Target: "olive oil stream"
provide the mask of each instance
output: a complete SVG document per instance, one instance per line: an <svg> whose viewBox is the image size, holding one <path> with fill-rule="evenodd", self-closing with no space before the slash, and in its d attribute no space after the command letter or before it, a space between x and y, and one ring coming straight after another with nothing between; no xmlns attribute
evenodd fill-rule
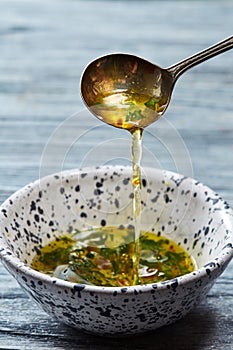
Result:
<svg viewBox="0 0 233 350"><path fill-rule="evenodd" d="M132 134L132 175L133 197L133 206L134 228L134 232L135 238L134 236L135 248L133 254L133 266L134 284L137 284L139 277L138 272L139 274L139 268L140 246L140 241L139 241L141 229L141 165L140 167L142 152L142 144L141 146L142 138L142 133L141 129L135 129Z"/></svg>

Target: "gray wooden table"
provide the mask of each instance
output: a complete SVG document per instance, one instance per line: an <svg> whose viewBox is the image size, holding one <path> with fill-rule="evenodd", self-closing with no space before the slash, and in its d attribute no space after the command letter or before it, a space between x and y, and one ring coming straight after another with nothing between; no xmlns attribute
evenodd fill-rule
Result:
<svg viewBox="0 0 233 350"><path fill-rule="evenodd" d="M79 79L86 64L98 56L113 52L130 52L144 57L166 67L232 34L233 1L135 1L33 0L0 0L0 202L4 201L9 195L24 185L51 171L71 168L86 164L100 165L107 162L129 162L130 152L130 139L128 134L100 124L85 112L79 93ZM171 104L166 114L166 119L150 127L144 138L144 162L191 175L211 187L233 206L233 52L228 52L188 72L177 84ZM233 261L216 283L204 301L184 319L175 324L146 335L125 339L115 338L109 339L83 334L51 319L28 298L13 279L0 264L0 349L196 349L214 349L229 350L233 348Z"/></svg>

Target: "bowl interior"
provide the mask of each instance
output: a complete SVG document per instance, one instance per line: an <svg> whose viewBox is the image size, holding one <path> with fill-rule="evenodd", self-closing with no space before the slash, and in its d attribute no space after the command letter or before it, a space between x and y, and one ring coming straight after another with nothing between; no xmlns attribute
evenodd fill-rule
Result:
<svg viewBox="0 0 233 350"><path fill-rule="evenodd" d="M73 170L49 176L25 187L8 199L2 206L1 232L4 243L23 263L30 265L34 256L41 247L57 237L74 229L83 230L94 227L105 226L133 225L131 167L105 167L98 168L87 168L80 170ZM183 246L195 259L199 268L218 256L226 245L232 241L232 214L229 220L229 207L210 189L194 180L178 174L151 168L143 169L142 190L142 230L148 231L170 238Z"/></svg>

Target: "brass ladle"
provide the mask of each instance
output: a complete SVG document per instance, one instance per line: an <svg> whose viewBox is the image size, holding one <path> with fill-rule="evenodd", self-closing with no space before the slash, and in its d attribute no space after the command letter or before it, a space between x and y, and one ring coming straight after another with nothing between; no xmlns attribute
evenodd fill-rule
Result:
<svg viewBox="0 0 233 350"><path fill-rule="evenodd" d="M81 92L83 99L87 106L94 115L103 121L116 127L127 129L131 132L138 128L142 129L154 122L164 113L169 104L174 86L178 78L188 69L232 48L233 46L233 36L218 43L166 69L163 69L156 65L134 55L117 53L104 56L95 60L88 65L83 74L81 81Z"/></svg>

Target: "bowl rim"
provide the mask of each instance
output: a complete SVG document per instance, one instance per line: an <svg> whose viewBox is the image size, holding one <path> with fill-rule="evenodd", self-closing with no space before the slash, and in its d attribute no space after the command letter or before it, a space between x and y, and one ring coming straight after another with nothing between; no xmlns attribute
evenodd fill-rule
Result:
<svg viewBox="0 0 233 350"><path fill-rule="evenodd" d="M227 243L218 256L211 260L206 264L185 275L179 276L172 279L161 282L128 286L118 286L114 287L91 285L66 281L46 274L33 269L13 254L9 247L6 246L4 235L0 232L0 260L7 270L18 272L28 277L52 286L56 285L58 287L62 289L79 289L86 292L91 292L109 294L115 292L127 294L138 292L142 293L172 288L177 285L182 286L188 283L193 282L199 279L206 277L208 268L208 272L209 278L216 270L216 279L222 272L221 266L226 264L226 267L233 257L233 230L232 233L232 242ZM19 189L7 198L0 206L0 225L1 223L1 216L3 217L2 221L4 222L4 210L10 206L10 203L30 189L38 185L42 181L46 181L56 176L60 177L70 175L77 175L77 173L89 169L94 170L104 168L108 169L111 168L131 168L127 166L102 166L100 167L89 167L67 170L47 175L32 182ZM224 214L229 214L232 218L233 223L233 209L219 195L215 194L221 204L225 206L224 210ZM186 177L186 178L199 184L205 189L214 193L214 191L209 187L191 177ZM172 171L161 169L157 169L160 171L170 175L175 175L184 176L180 174ZM150 169L157 170L155 167Z"/></svg>

